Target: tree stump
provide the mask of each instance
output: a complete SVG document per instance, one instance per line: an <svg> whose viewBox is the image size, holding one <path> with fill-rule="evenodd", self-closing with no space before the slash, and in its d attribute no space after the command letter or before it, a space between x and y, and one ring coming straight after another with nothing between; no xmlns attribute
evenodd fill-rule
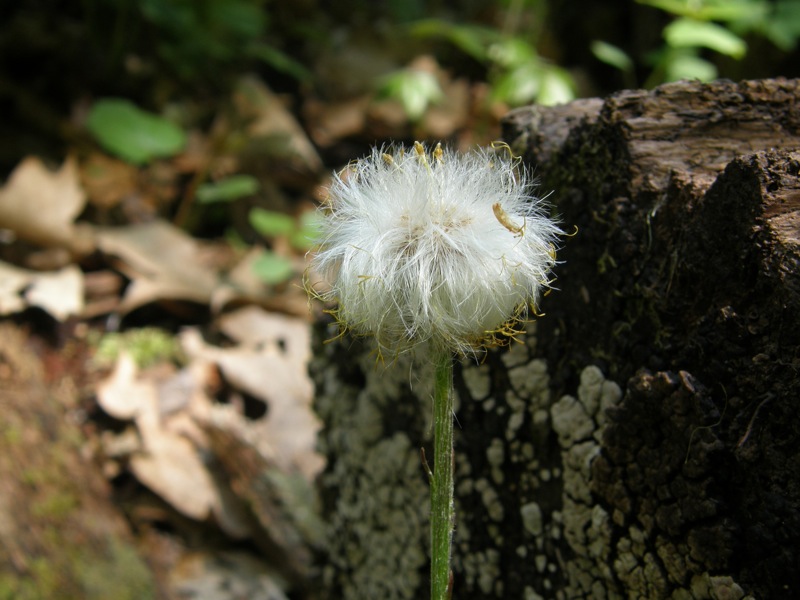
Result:
<svg viewBox="0 0 800 600"><path fill-rule="evenodd" d="M577 229L559 254L557 290L543 301L545 316L528 324L524 343L489 352L481 364L465 360L457 370L455 598L589 598L793 598L800 594L800 423L797 414L800 316L800 81L769 80L745 82L679 83L551 108L532 107L515 111L505 120L504 139L533 167L567 230ZM427 598L428 489L418 449L430 446L429 367L402 358L388 368L376 368L368 346L346 339L320 346L312 368L318 388L317 408L325 424L320 443L330 465L319 481L329 541L322 563L323 586L331 598ZM336 334L320 323L317 341Z"/></svg>

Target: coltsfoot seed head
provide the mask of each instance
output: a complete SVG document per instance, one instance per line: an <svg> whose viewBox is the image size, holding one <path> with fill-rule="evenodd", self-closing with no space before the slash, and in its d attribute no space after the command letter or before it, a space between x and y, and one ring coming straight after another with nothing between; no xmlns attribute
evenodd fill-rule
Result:
<svg viewBox="0 0 800 600"><path fill-rule="evenodd" d="M373 334L383 350L400 351L425 341L460 353L497 342L498 336L514 334L506 325L509 320L526 316L529 307L535 307L542 290L548 287L555 260L555 245L562 231L547 215L545 203L531 194L531 183L518 161L504 153L483 149L463 154L437 146L431 151L418 142L411 148L374 149L371 155L350 165L334 178L325 207L319 248L311 265L331 286L321 297L339 302L335 313L341 325L359 334Z"/></svg>

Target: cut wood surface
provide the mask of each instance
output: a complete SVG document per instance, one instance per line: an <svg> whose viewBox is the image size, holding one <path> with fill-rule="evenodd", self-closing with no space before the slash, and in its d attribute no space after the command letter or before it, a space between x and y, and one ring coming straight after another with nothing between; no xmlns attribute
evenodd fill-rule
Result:
<svg viewBox="0 0 800 600"><path fill-rule="evenodd" d="M464 361L457 374L455 598L792 598L800 594L800 423L797 413L800 319L800 83L796 79L703 84L684 82L551 108L534 107L517 110L505 119L504 139L534 170L570 236L558 256L556 291L542 301L545 316L528 325L524 343L489 352L483 362ZM430 446L429 391L424 365L411 372L405 358L386 369L376 369L368 347L345 339L320 346L312 369L317 383L317 408L324 422L320 445L330 464L320 481L329 544L322 576L330 598L423 598L427 587L427 488L418 448ZM321 323L318 339L336 334Z"/></svg>

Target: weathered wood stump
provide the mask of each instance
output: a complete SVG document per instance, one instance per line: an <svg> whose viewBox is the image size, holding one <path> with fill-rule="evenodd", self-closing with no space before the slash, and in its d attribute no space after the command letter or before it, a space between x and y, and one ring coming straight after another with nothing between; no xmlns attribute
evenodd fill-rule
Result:
<svg viewBox="0 0 800 600"><path fill-rule="evenodd" d="M481 364L465 361L457 371L456 486L457 522L454 550L455 598L792 598L800 594L800 419L798 413L800 349L800 81L769 80L739 83L680 83L552 108L526 108L510 114L505 123L505 140L534 167L567 229L578 228L559 255L557 291L543 301L544 317L529 325L525 343L490 352ZM320 445L331 463L319 482L329 531L322 577L330 598L427 598L427 487L418 448L430 445L429 392L424 365L375 368L367 347L344 340L321 347L313 369L318 386L317 408L325 423Z"/></svg>

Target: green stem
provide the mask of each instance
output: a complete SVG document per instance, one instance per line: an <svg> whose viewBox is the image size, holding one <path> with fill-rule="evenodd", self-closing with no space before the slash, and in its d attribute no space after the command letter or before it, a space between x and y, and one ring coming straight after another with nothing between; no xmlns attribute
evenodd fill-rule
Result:
<svg viewBox="0 0 800 600"><path fill-rule="evenodd" d="M431 600L447 600L451 596L450 581L451 542L454 524L453 477L453 358L449 352L439 351L435 357L435 381L433 405L434 425L434 470L431 480L431 551L432 555L431 572Z"/></svg>

